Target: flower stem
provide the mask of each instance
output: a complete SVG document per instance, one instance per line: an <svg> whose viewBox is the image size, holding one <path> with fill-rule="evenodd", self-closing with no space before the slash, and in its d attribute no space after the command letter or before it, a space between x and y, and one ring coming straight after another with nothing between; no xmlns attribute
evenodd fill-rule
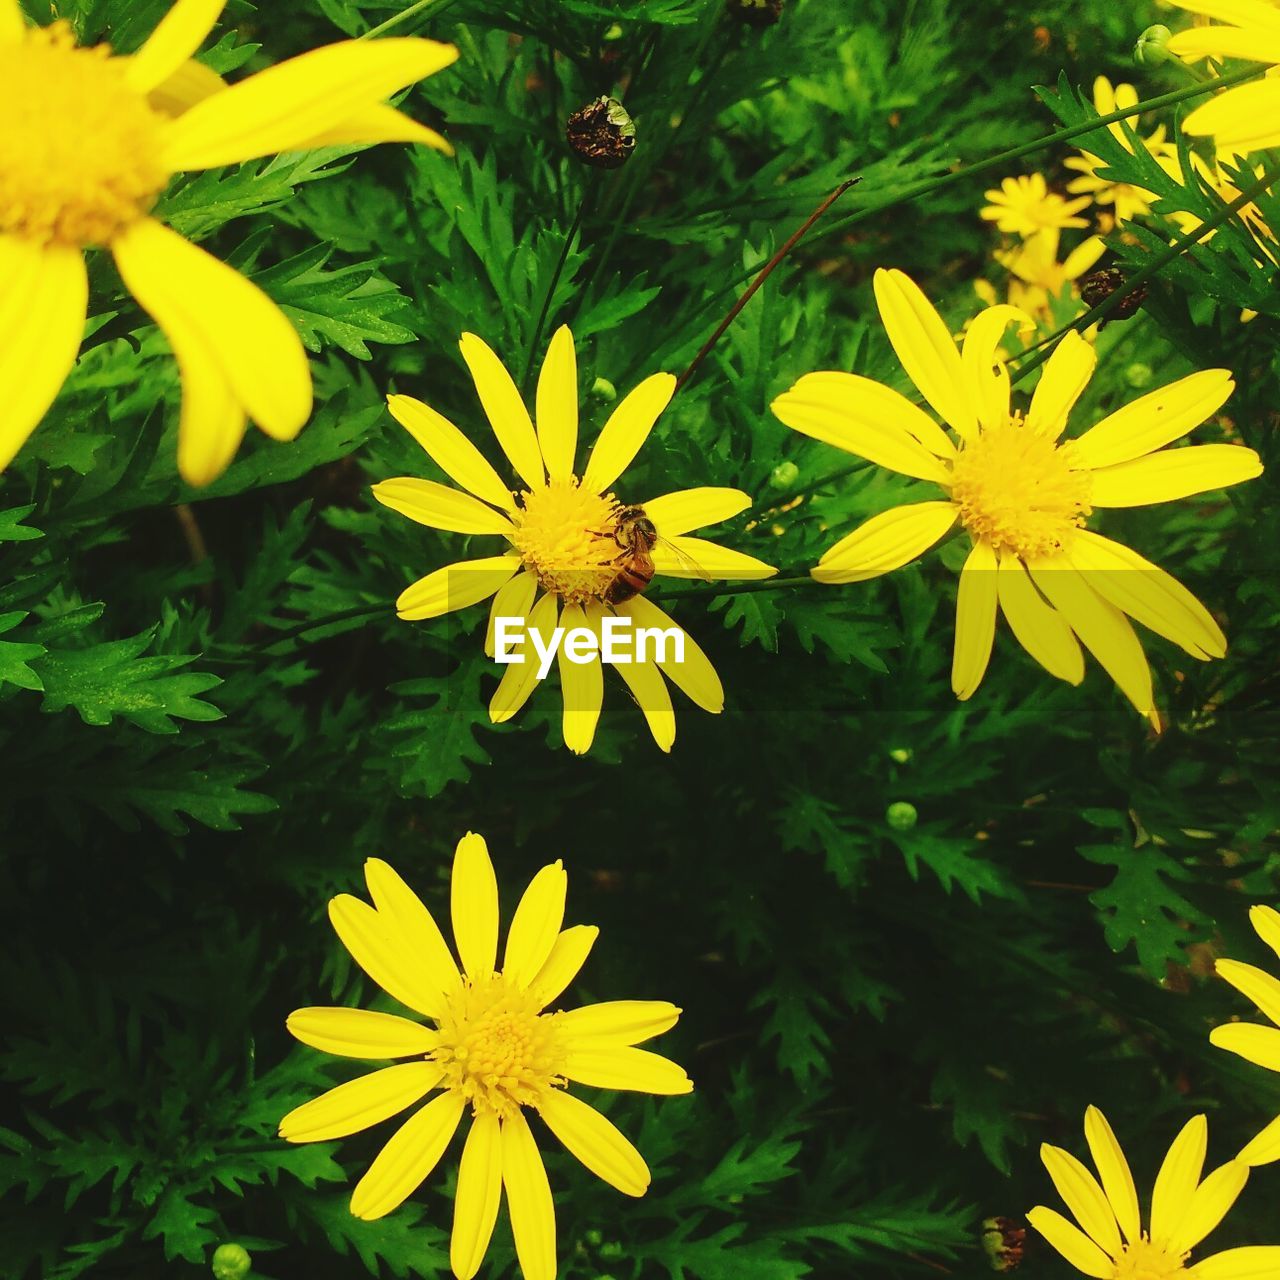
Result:
<svg viewBox="0 0 1280 1280"><path fill-rule="evenodd" d="M361 35L357 39L366 39L375 38L419 15L436 8L443 9L452 5L456 0L419 0Z"/></svg>

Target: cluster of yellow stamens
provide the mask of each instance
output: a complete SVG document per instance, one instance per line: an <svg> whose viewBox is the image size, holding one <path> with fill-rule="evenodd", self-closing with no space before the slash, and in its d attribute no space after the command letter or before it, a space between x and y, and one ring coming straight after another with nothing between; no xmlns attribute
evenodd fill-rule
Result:
<svg viewBox="0 0 1280 1280"><path fill-rule="evenodd" d="M1135 1242L1125 1245L1116 1262L1115 1280L1166 1280L1184 1273L1184 1262L1187 1254L1173 1255L1143 1236Z"/></svg>
<svg viewBox="0 0 1280 1280"><path fill-rule="evenodd" d="M38 243L83 247L108 245L122 229L148 211L170 176L159 161L162 117L124 79L125 60L112 58L107 45L79 49L67 23L57 22L45 28L33 27L18 41L0 43L0 116L5 122L0 134L0 233L11 233Z"/></svg>
<svg viewBox="0 0 1280 1280"><path fill-rule="evenodd" d="M448 998L447 1011L439 1021L440 1045L429 1055L446 1072L443 1086L461 1094L478 1114L491 1111L506 1118L522 1106L536 1106L549 1090L566 1084L561 1072L564 1054L556 1024L557 1014L541 1015L537 998L497 973L476 980L466 979Z"/></svg>
<svg viewBox="0 0 1280 1280"><path fill-rule="evenodd" d="M545 486L520 494L520 508L512 516L515 526L514 545L528 568L535 573L543 589L561 597L567 603L580 604L590 599L602 599L615 579L623 553L614 536L619 505L612 494L599 495L582 488L577 479L551 479Z"/></svg>
<svg viewBox="0 0 1280 1280"><path fill-rule="evenodd" d="M1070 468L1070 444L1060 448L1053 440L1026 426L1019 413L1006 422L985 430L963 447L952 465L951 496L959 508L961 522L975 539L988 542L998 551L1009 551L1024 559L1060 552L1091 510L1089 503L1091 488L1088 473Z"/></svg>

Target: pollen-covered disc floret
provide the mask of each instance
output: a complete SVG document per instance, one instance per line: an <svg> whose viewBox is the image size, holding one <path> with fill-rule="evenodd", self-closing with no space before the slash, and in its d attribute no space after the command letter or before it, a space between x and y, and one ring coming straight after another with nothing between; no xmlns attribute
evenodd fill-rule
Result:
<svg viewBox="0 0 1280 1280"><path fill-rule="evenodd" d="M1126 1244L1115 1260L1115 1280L1166 1280L1184 1273L1184 1264L1187 1254L1174 1255L1158 1245L1154 1244L1144 1235L1132 1243Z"/></svg>
<svg viewBox="0 0 1280 1280"><path fill-rule="evenodd" d="M84 247L108 245L123 228L147 213L169 177L159 158L161 116L124 79L125 60L112 58L106 46L78 49L68 24L61 22L27 31L22 39L0 45L0 194L0 233L10 233L38 243Z"/></svg>
<svg viewBox="0 0 1280 1280"><path fill-rule="evenodd" d="M552 479L546 486L520 494L520 507L513 515L515 530L512 541L527 567L535 573L542 587L572 605L603 598L616 576L621 550L613 536L618 505L612 494L599 495L582 488L577 479Z"/></svg>
<svg viewBox="0 0 1280 1280"><path fill-rule="evenodd" d="M988 542L996 551L1010 551L1025 560L1062 551L1091 510L1089 473L1071 469L1069 448L1059 448L1053 440L1027 427L1020 415L1015 414L1006 422L981 432L960 451L952 466L951 495L965 527L975 539Z"/></svg>
<svg viewBox="0 0 1280 1280"><path fill-rule="evenodd" d="M476 980L464 979L460 988L449 996L447 1012L439 1021L440 1045L429 1056L446 1071L442 1085L463 1096L476 1114L493 1113L505 1118L524 1105L536 1107L551 1089L566 1085L560 1073L564 1054L556 1026L556 1014L540 1015L536 997L497 973Z"/></svg>

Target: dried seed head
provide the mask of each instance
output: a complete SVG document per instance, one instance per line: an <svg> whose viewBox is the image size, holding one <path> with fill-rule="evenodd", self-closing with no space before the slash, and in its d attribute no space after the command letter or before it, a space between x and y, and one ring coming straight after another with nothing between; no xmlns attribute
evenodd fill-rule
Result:
<svg viewBox="0 0 1280 1280"><path fill-rule="evenodd" d="M728 6L730 14L746 24L756 28L763 28L775 24L780 20L783 9L783 0L729 0Z"/></svg>
<svg viewBox="0 0 1280 1280"><path fill-rule="evenodd" d="M1010 1218L999 1216L985 1219L982 1224L982 1244L992 1269L1005 1274L1017 1268L1022 1260L1026 1243L1026 1229Z"/></svg>
<svg viewBox="0 0 1280 1280"><path fill-rule="evenodd" d="M636 131L634 123L622 104L615 99L606 95L596 99L569 117L566 127L566 136L570 146L577 156L586 163L598 168L613 169L621 167L633 152L636 142Z"/></svg>

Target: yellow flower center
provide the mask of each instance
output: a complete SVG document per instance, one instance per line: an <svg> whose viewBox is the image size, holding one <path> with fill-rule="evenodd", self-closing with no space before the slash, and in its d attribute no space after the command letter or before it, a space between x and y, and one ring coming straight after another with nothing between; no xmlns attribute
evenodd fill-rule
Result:
<svg viewBox="0 0 1280 1280"><path fill-rule="evenodd" d="M46 28L31 28L21 39L0 44L0 230L40 243L82 247L108 245L121 229L148 211L169 177L159 160L161 116L124 79L125 60L112 58L108 47L77 48L68 24L59 21Z"/></svg>
<svg viewBox="0 0 1280 1280"><path fill-rule="evenodd" d="M513 517L516 528L513 541L526 566L535 573L544 590L559 595L565 602L580 604L589 599L602 599L617 575L623 552L614 537L618 504L612 494L600 495L581 488L577 480L550 480L546 486L520 494L521 508Z"/></svg>
<svg viewBox="0 0 1280 1280"><path fill-rule="evenodd" d="M1053 441L1025 426L1020 414L980 434L962 448L952 467L951 496L959 508L961 522L975 539L987 540L996 550L1007 550L1024 559L1060 551L1091 510L1089 503L1091 487L1088 473L1071 469L1069 445L1060 449Z"/></svg>
<svg viewBox="0 0 1280 1280"><path fill-rule="evenodd" d="M498 973L477 980L467 979L448 999L447 1011L439 1021L440 1045L429 1055L445 1072L443 1086L459 1093L472 1105L474 1113L493 1112L507 1117L523 1106L536 1106L549 1090L566 1084L561 1072L564 1056L554 1014L540 1015L537 999Z"/></svg>
<svg viewBox="0 0 1280 1280"><path fill-rule="evenodd" d="M1163 1248L1152 1243L1144 1236L1134 1243L1125 1245L1116 1261L1115 1280L1164 1280L1184 1274L1183 1263L1187 1255L1172 1255Z"/></svg>

